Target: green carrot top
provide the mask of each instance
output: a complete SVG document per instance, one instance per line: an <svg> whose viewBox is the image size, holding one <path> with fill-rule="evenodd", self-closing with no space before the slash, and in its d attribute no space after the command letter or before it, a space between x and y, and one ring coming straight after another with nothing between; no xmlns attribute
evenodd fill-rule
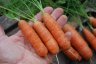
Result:
<svg viewBox="0 0 96 64"><path fill-rule="evenodd" d="M3 16L4 15L11 19L20 20L20 18L22 18L36 22L37 21L34 16L35 16L32 6L34 6L30 3L28 2L30 1L24 0L9 0L6 4L3 0L1 1L0 2L2 2L2 5L0 5L0 9L1 9L5 10L1 12L3 12Z"/></svg>

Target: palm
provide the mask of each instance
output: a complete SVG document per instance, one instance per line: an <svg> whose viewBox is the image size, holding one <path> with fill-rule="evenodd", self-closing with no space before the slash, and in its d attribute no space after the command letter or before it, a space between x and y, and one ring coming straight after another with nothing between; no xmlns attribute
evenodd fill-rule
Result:
<svg viewBox="0 0 96 64"><path fill-rule="evenodd" d="M24 37L20 31L14 35L10 36L11 37L6 36L2 29L0 29L0 37L1 35L0 40L0 64L49 64L49 60L48 59L53 57L51 56L47 56L46 58L42 58L37 55L32 47L26 40L25 38L24 40ZM57 20L58 17L59 19L58 20L58 22L61 26L65 24L66 20L63 16L62 18L61 14L62 16L63 11L59 8L54 11L52 10L54 9L50 8L46 7L48 8L45 8L45 12L51 13L53 11L52 16ZM41 18L40 13L35 17L39 20L41 20ZM60 16L61 16L61 18L59 18Z"/></svg>

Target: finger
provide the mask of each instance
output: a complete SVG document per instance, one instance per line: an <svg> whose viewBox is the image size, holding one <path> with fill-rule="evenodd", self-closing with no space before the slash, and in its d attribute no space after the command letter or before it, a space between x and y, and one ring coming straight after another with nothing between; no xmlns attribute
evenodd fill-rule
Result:
<svg viewBox="0 0 96 64"><path fill-rule="evenodd" d="M63 9L62 8L58 8L56 9L52 12L51 16L56 20L63 14Z"/></svg>
<svg viewBox="0 0 96 64"><path fill-rule="evenodd" d="M19 41L24 42L24 38L23 37L19 37L15 35L13 35L8 38L12 40L10 41L14 41L14 43L18 42Z"/></svg>
<svg viewBox="0 0 96 64"><path fill-rule="evenodd" d="M9 40L13 41L12 42L24 47L24 37L19 37L15 35L13 35L9 37Z"/></svg>
<svg viewBox="0 0 96 64"><path fill-rule="evenodd" d="M48 7L44 8L44 11L47 13L51 14L53 10L53 8L51 7ZM35 18L40 21L42 21L42 13L40 12L36 14Z"/></svg>
<svg viewBox="0 0 96 64"><path fill-rule="evenodd" d="M34 50L31 45L24 37L21 33L20 31L16 36L16 34L9 37L10 40L19 45L22 46L27 49L31 51L32 52L34 52Z"/></svg>
<svg viewBox="0 0 96 64"><path fill-rule="evenodd" d="M60 26L62 27L67 23L67 19L68 19L66 15L64 15L60 16L60 17L57 21Z"/></svg>
<svg viewBox="0 0 96 64"><path fill-rule="evenodd" d="M0 27L0 37L5 35L5 33L1 25Z"/></svg>
<svg viewBox="0 0 96 64"><path fill-rule="evenodd" d="M65 37L69 40L71 40L72 33L70 32L66 32L65 35Z"/></svg>

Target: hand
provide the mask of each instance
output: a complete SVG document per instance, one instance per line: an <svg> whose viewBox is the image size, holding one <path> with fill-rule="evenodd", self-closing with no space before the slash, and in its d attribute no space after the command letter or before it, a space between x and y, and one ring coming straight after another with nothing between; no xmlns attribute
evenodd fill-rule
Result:
<svg viewBox="0 0 96 64"><path fill-rule="evenodd" d="M49 64L51 62L53 55L51 55L49 54L46 58L42 58L37 55L32 47L24 38L24 37L20 31L19 31L15 34L9 37L6 35L5 34L2 28L0 26L0 64ZM61 26L62 28L67 21L67 17L64 15L63 14L63 9L59 8L58 8L54 10L53 9L52 7L47 7L43 10L46 12L52 15L52 16ZM36 16L36 17L38 20L42 20L41 12L40 14L39 12ZM70 33L67 33L68 38L70 36L68 34Z"/></svg>

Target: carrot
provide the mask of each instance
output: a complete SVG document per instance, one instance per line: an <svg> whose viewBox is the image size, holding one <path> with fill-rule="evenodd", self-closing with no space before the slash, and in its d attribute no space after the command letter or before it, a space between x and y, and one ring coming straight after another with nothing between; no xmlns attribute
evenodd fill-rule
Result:
<svg viewBox="0 0 96 64"><path fill-rule="evenodd" d="M70 42L65 36L63 31L56 21L48 14L46 13L44 13L43 18L43 20L46 26L54 37L63 51L64 51L65 55L66 55L72 60L79 60L80 62L81 58L81 57L77 51L71 47ZM50 21L49 19L50 17Z"/></svg>
<svg viewBox="0 0 96 64"><path fill-rule="evenodd" d="M87 28L83 28L83 30L82 31L86 39L95 51L96 49L96 38Z"/></svg>
<svg viewBox="0 0 96 64"><path fill-rule="evenodd" d="M58 43L61 48L61 50L62 48L65 54L66 55L72 60L79 60L80 62L81 58L81 57L77 51L71 47L70 42L65 36L63 31L56 21L48 14L46 13L44 13L43 18L43 20L46 26L54 37ZM50 21L49 19L50 17Z"/></svg>
<svg viewBox="0 0 96 64"><path fill-rule="evenodd" d="M23 20L21 20L18 24L18 25L26 39L29 41L27 42L30 42L35 50L39 56L45 57L47 55L48 51L47 49L39 37L31 26L29 26L27 22Z"/></svg>
<svg viewBox="0 0 96 64"><path fill-rule="evenodd" d="M54 37L58 43L61 48L61 50L62 48L65 54L66 55L72 60L79 60L80 62L81 58L81 57L77 51L70 46L70 41L65 37L64 33L61 28L58 24L49 14L45 13L44 12L43 19L43 20L46 26ZM49 19L50 17L50 21Z"/></svg>
<svg viewBox="0 0 96 64"><path fill-rule="evenodd" d="M92 25L92 26L96 28L96 18L92 17L89 17L89 20Z"/></svg>
<svg viewBox="0 0 96 64"><path fill-rule="evenodd" d="M82 58L79 54L74 48L70 47L70 49L68 49L68 50L64 52L66 56L68 56L71 60L76 61L81 61Z"/></svg>
<svg viewBox="0 0 96 64"><path fill-rule="evenodd" d="M42 40L44 44L45 44L49 51L50 52L53 54L57 54L59 51L59 47L56 41L51 34L44 25L44 24L39 21L38 21L34 23L33 26L34 30L35 30Z"/></svg>
<svg viewBox="0 0 96 64"><path fill-rule="evenodd" d="M93 55L91 50L84 39L83 39L75 29L74 27L69 24L65 24L63 28L63 31L66 32L71 32L72 33L71 42L72 46L76 49L85 60L89 60L92 56Z"/></svg>
<svg viewBox="0 0 96 64"><path fill-rule="evenodd" d="M67 50L71 47L70 42L65 36L63 31L56 21L55 22L55 18L54 20L53 17L47 13L43 13L43 19L44 23L50 32L56 40L60 47L65 51Z"/></svg>

